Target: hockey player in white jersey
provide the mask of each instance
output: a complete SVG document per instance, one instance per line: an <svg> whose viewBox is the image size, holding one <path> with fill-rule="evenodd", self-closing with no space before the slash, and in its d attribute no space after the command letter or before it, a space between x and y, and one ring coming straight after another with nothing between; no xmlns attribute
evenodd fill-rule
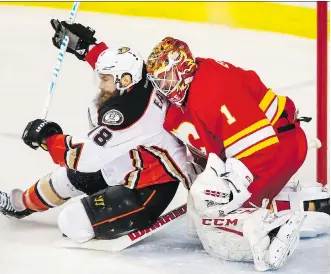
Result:
<svg viewBox="0 0 331 274"><path fill-rule="evenodd" d="M54 162L62 167L51 174L45 176L25 191L14 189L9 196L2 191L0 198L0 208L3 214L18 218L24 217L34 212L44 211L62 204L69 199L84 193L89 196L64 208L59 217L58 224L64 234L75 241L84 242L94 238L111 239L151 226L167 207L173 198L180 183L188 184L185 176L186 148L162 128L167 106L166 101L153 90L151 83L147 80L145 66L141 56L127 47L117 47L107 48L104 44L95 45L94 31L76 23L73 30L81 34L74 39L74 33L69 33L70 41L68 51L76 54L79 59L86 60L95 70L99 79L100 92L89 111L89 117L92 128L87 137L78 137L63 134L61 127L53 122L37 119L29 123L23 133L22 138L27 145L34 149L41 147L49 152ZM54 45L59 46L65 34L65 28L56 20L51 21L56 32L53 39ZM89 49L94 45L95 49ZM93 54L97 50L99 54Z"/></svg>
<svg viewBox="0 0 331 274"><path fill-rule="evenodd" d="M237 211L224 211L228 217L219 217L219 211L218 204L211 199L206 199L201 193L199 188L201 177L198 181L194 183L191 193L188 200L188 230L191 232L196 232L208 252L213 255L227 260L244 261L254 261L257 270L263 271L270 269L276 269L282 266L287 260L294 250L297 245L299 237L299 231L302 226L306 213L302 212L285 212L273 214L271 211L265 208L257 209L242 209L238 203ZM231 204L232 208L236 200L228 185L224 183L225 192L222 202L226 209L226 204ZM221 180L217 177L207 176L207 181L210 182ZM203 194L212 197L217 197L218 193L211 191ZM205 213L199 206L199 202L203 205L209 205ZM100 54L101 44L94 48ZM203 177L210 172L209 168L203 173ZM240 173L239 166L235 166L234 170ZM310 199L318 197L310 195ZM215 167L213 162L209 167ZM244 188L240 189L244 194ZM326 196L325 202L329 202ZM236 226L234 229L230 226ZM213 160L212 156L209 160Z"/></svg>
<svg viewBox="0 0 331 274"><path fill-rule="evenodd" d="M83 234L76 233L83 227L77 227L72 224L74 223L67 222L68 219L71 218L75 219L75 213L77 212L75 208L72 207L73 210L68 210L67 213L69 214L62 214L64 222L62 223L66 224L62 228L64 232L74 239L78 241L84 241L93 237L95 232L91 232L89 229L87 234ZM225 229L221 232L227 233L225 237L218 237L222 235L220 235L218 230L220 229L216 228L217 233L215 235L215 227L213 232L214 234L213 238L214 237L212 241L215 242L222 243L223 249L222 247L222 251L226 252L226 250L231 250L229 251L232 255L234 253L231 245L232 241L235 242L235 241L232 237L231 239L232 234L232 232ZM293 238L295 238L296 234L295 235L296 230L295 229L301 225L301 217L303 216L298 215L296 221L294 218L295 222L294 225L289 227L285 226L286 222L292 218L296 217L291 215L286 215L286 217L281 219L281 222L278 222L272 224L277 226L274 228L278 228L282 226L286 228L281 230L284 231L284 229L287 236L289 231L293 234ZM194 215L195 212L192 209L192 204L190 198L189 201L189 212L190 220L196 223L192 230L193 231L197 230L197 232L203 230L199 225L202 221L201 216L200 214ZM59 163L63 163L65 165L71 164L75 165L76 162L78 168L82 164L81 159L77 162L71 160L73 159L79 159L79 157L73 157L69 158L67 157L64 159L63 155L66 155L61 153L59 155L55 153L53 159ZM245 251L249 250L248 251L248 253L246 251L246 255L239 256L237 253L238 258L235 260L247 260L247 258L253 260L253 256L254 254L250 251L253 245L256 251L256 244L254 242L250 246L250 244L247 239L246 242L242 244L244 252ZM261 217L262 218L269 216L269 211L267 211L259 210L259 214L253 215L251 216L258 216L253 220L257 220ZM274 266L280 266L283 262L283 258L281 257L277 257L277 264L273 261L267 261L267 263L271 265L273 262L273 266L268 268L277 268ZM71 177L79 180L76 181L83 181L82 185L84 186L85 184L84 179L85 181L88 175L86 174L81 174L79 175L75 175ZM79 53L75 50L73 50L73 54L74 52L79 58L84 59L91 57L92 60L93 54L88 54L87 56L83 57L79 55L82 51L84 54L84 49L79 49ZM99 196L94 196L95 201L93 202L96 204L102 205L103 199L103 195L99 200ZM112 169L107 173L104 168L102 172L97 172L102 178L104 181L105 174L111 174L112 170ZM115 121L120 121L122 120L118 114L119 113L114 113L114 115L110 115L113 119ZM214 249L214 254L210 251L210 247L208 250L209 243L207 246L203 240L202 241L207 251L214 255L217 256L217 253ZM251 231L255 232L254 227L250 226L247 227L251 229L249 229L245 230L247 231L247 235L251 235L252 233ZM65 142L64 141L65 138L57 136L59 137L59 143L69 144L69 148L71 145L69 141L69 143ZM100 142L104 142L104 138L102 137L108 138L106 134L102 134L99 140ZM94 49L96 49L100 54L100 48L104 45L100 44L94 47ZM247 215L241 214L246 217L242 219L241 225L242 225L244 220L249 219L249 215L245 214ZM259 241L263 238L264 244L267 240L266 235L264 235L264 237L256 239ZM205 221L208 227L211 222L211 218L207 217L208 220ZM228 257L221 255L217 257L220 257L226 259L233 259L230 257ZM131 178L138 178L133 175L137 175L137 171L136 173L130 173L132 174ZM216 223L217 227L221 221L222 223L222 220L218 220L217 219ZM265 252L267 248L269 248L268 244L267 246L264 250L263 247L261 252ZM141 164L141 161L135 159L135 163ZM91 220L83 219L86 221L88 222L84 222L84 226L85 225ZM262 266L259 268L261 268L265 269L264 262L262 262ZM293 241L293 247L291 250L294 250L294 248L296 241ZM270 231L262 231L266 234L270 233L269 234L271 235ZM241 210L242 213L247 213L250 211L246 210L248 211ZM89 173L90 175L95 176L96 173L91 172L93 173ZM91 181L95 182L99 180L92 179L94 180L88 180L89 182ZM73 228L71 231L69 225L73 225ZM289 247L292 243L292 242L288 243L286 243ZM276 234L280 237L285 234ZM240 248L239 250L235 250L235 252L239 252L240 254ZM230 242L225 239L230 239L232 240ZM258 211L254 209L250 212ZM78 235L76 239L74 234ZM77 179L80 177L78 176L82 176L81 179ZM115 159L115 163L119 163ZM110 169L113 166L109 165ZM99 221L100 224L104 221ZM69 180L73 182L74 179ZM120 198L122 197L120 196L115 196ZM92 119L94 122L95 123L95 119ZM93 49L92 49L90 53L92 53ZM126 49L122 49L123 52ZM99 56L96 54L98 56L94 56L94 58ZM151 120L152 123L155 120ZM58 138L54 137L52 138L56 139ZM74 152L73 155L77 155ZM117 174L115 171L113 174ZM116 202L118 202L118 199L116 199ZM231 224L230 220L228 224ZM193 226L189 226L190 229ZM244 232L239 232L239 234ZM214 240L217 238L219 240ZM280 263L278 264L279 259ZM55 145L56 141L54 141ZM41 145L43 146L42 142ZM215 222L214 220L212 223ZM264 255L263 260L265 257ZM86 167L89 168L89 166ZM249 222L252 223L252 221ZM270 229L270 227L267 228ZM68 230L64 231L66 229ZM200 238L203 239L203 237ZM260 213L262 212L263 214Z"/></svg>

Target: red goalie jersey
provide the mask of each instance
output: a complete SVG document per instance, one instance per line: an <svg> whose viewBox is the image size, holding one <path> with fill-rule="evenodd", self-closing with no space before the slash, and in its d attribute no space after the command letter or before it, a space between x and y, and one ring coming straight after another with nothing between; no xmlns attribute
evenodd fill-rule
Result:
<svg viewBox="0 0 331 274"><path fill-rule="evenodd" d="M291 99L276 94L265 86L254 71L246 71L225 62L218 62L212 59L197 58L198 69L195 74L188 93L188 97L185 107L179 108L172 104L168 112L165 123L165 129L171 132L188 145L193 154L204 157L212 152L220 156L224 161L228 158L236 158L242 161L249 169L254 177L253 183L249 186L249 190L252 194L250 201L260 206L263 198L273 199L303 163L307 152L307 143L305 135L296 117L296 112L294 104Z"/></svg>

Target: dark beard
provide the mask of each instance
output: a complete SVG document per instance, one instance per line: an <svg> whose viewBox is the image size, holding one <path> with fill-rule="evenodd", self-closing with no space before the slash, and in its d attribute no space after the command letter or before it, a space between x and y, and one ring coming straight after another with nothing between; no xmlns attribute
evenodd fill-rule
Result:
<svg viewBox="0 0 331 274"><path fill-rule="evenodd" d="M115 90L113 93L109 93L109 92L102 91L98 94L94 100L94 102L97 108L99 108L105 103L112 98L119 96L119 90Z"/></svg>

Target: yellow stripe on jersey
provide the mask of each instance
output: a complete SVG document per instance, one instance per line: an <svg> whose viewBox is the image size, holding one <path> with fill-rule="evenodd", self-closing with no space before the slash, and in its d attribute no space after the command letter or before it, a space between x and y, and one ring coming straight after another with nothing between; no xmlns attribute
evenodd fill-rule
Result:
<svg viewBox="0 0 331 274"><path fill-rule="evenodd" d="M276 134L272 126L269 123L269 125L262 128L248 135L234 143L226 148L225 149L225 155L227 158L231 158L236 156L240 154L246 150L258 144L263 141L271 138L276 136Z"/></svg>
<svg viewBox="0 0 331 274"><path fill-rule="evenodd" d="M283 112L285 107L286 101L286 97L282 96L277 96L278 98L278 105L277 112L273 119L271 120L273 121L270 121L273 126L276 123Z"/></svg>
<svg viewBox="0 0 331 274"><path fill-rule="evenodd" d="M270 89L269 89L261 101L259 105L260 108L264 113L268 107L275 97L277 95Z"/></svg>
<svg viewBox="0 0 331 274"><path fill-rule="evenodd" d="M274 144L278 143L279 141L277 137L275 136L255 145L252 147L246 150L234 157L234 158L239 159L249 156L256 152Z"/></svg>
<svg viewBox="0 0 331 274"><path fill-rule="evenodd" d="M269 89L261 101L259 105L260 109L265 113L271 124L272 125L274 125L278 120L284 110L286 102L286 97L278 95L277 95L270 89ZM277 104L277 106L273 105Z"/></svg>
<svg viewBox="0 0 331 274"><path fill-rule="evenodd" d="M266 118L255 123L239 132L233 135L224 141L224 146L225 148L245 136L267 125L270 125L270 121Z"/></svg>

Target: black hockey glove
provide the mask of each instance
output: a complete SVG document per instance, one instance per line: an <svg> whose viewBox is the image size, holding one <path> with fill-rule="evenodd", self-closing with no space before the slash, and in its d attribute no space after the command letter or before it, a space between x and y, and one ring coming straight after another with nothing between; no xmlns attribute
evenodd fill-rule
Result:
<svg viewBox="0 0 331 274"><path fill-rule="evenodd" d="M52 136L56 134L63 134L63 132L61 128L57 123L48 121L43 119L36 119L36 120L29 122L26 127L23 133L22 138L25 144L34 149L37 149L40 145L44 150L48 150L45 140L46 141L47 138Z"/></svg>
<svg viewBox="0 0 331 274"><path fill-rule="evenodd" d="M55 33L52 38L53 44L55 47L60 48L62 42L65 36L69 36L69 43L66 51L75 55L79 59L83 61L89 50L90 45L96 44L96 38L94 38L95 31L89 27L86 27L80 24L76 23L71 24L65 21L60 21L56 19L52 19L50 23L55 31Z"/></svg>

